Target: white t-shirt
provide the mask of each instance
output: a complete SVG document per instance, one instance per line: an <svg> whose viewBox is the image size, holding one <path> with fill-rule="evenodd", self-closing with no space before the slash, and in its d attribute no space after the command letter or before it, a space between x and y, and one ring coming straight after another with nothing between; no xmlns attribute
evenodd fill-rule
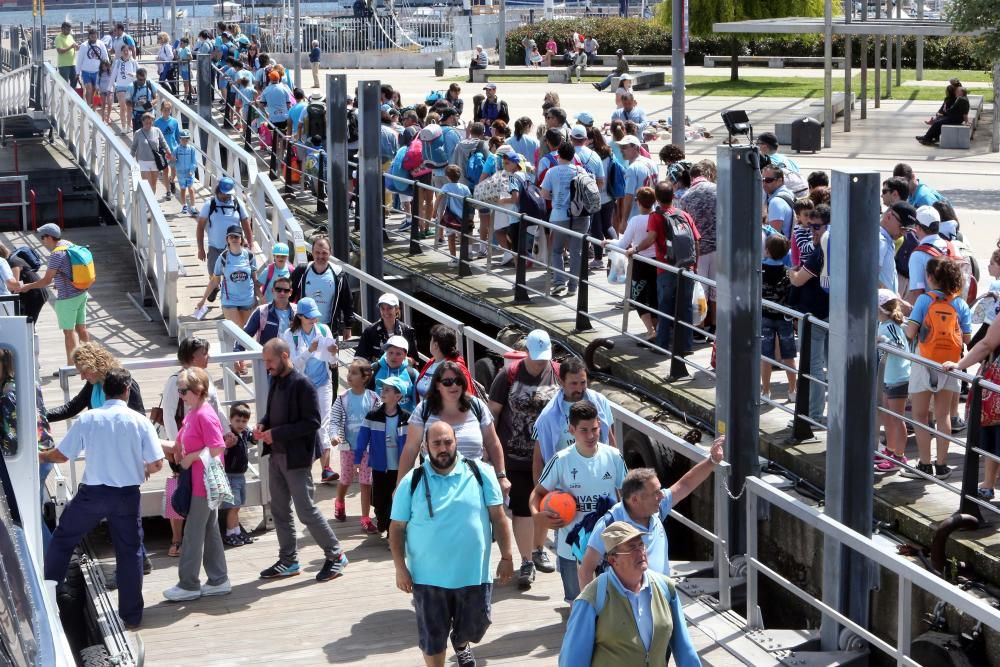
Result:
<svg viewBox="0 0 1000 667"><path fill-rule="evenodd" d="M114 85L119 88L130 86L136 80L137 65L134 59L125 60L119 59L112 65L112 72Z"/></svg>
<svg viewBox="0 0 1000 667"><path fill-rule="evenodd" d="M647 236L648 214L640 214L632 217L628 220L626 229L620 238L614 241L615 245L626 250L630 245L637 247L642 240ZM654 243L647 248L638 252L639 255L651 258L655 258L656 254L656 248Z"/></svg>
<svg viewBox="0 0 1000 667"><path fill-rule="evenodd" d="M494 421L486 403L477 397L472 397L472 401L476 404L465 415L465 420L460 424L451 424L455 432L458 451L465 457L471 459L481 459L483 455L483 445L482 428L489 426ZM435 422L441 421L438 415L429 414L425 422L423 417L426 407L423 402L417 405L408 422L426 429Z"/></svg>
<svg viewBox="0 0 1000 667"><path fill-rule="evenodd" d="M557 531L557 554L563 558L577 560L570 545L566 543L566 535L591 512L595 511L598 500L603 496L610 498L612 505L617 502L617 491L621 488L627 468L620 452L615 448L602 443L593 457L581 456L576 446L559 451L544 468L537 483L549 491L559 490L571 493L576 499L576 514L573 521Z"/></svg>

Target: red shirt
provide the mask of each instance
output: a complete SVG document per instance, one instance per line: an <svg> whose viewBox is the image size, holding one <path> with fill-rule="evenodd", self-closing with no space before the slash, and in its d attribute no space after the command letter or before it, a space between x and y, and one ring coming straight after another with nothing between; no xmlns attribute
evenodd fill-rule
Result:
<svg viewBox="0 0 1000 667"><path fill-rule="evenodd" d="M664 263L669 263L666 258L667 254L667 236L665 215L672 214L678 214L684 218L691 229L696 245L700 239L700 234L691 216L686 212L672 206L664 211L658 208L650 213L647 224L647 232L656 232L655 248L657 261ZM657 268L657 273L665 273L664 269Z"/></svg>

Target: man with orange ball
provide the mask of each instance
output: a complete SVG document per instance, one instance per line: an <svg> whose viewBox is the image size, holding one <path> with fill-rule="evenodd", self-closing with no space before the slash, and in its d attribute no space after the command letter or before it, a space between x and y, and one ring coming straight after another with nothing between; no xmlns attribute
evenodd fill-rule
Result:
<svg viewBox="0 0 1000 667"><path fill-rule="evenodd" d="M600 442L601 425L597 409L590 401L582 400L574 403L569 409L569 431L575 441L573 446L557 452L545 467L529 499L529 505L534 520L547 528L556 529L557 563L564 589L564 599L571 603L581 591L576 568L589 539L588 530L576 529L582 525L591 524L620 499L620 490L627 471L624 460L617 449ZM554 509L543 509L543 498L552 491L561 491L571 494L575 499L575 514L569 522ZM574 544L570 544L566 537L575 536Z"/></svg>

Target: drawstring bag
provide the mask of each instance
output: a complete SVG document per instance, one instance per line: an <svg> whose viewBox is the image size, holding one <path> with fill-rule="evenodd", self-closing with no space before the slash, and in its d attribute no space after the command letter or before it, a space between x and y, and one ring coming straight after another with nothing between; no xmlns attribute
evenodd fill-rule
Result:
<svg viewBox="0 0 1000 667"><path fill-rule="evenodd" d="M209 510L218 509L222 503L233 503L233 496L229 482L222 463L217 458L209 456L209 446L201 450L199 457L204 465L204 480L206 489L208 506Z"/></svg>

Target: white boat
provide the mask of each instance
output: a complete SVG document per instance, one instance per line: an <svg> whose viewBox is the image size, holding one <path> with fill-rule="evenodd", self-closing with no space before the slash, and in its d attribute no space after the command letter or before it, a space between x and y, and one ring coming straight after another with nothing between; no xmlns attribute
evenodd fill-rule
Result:
<svg viewBox="0 0 1000 667"><path fill-rule="evenodd" d="M239 17L242 13L242 4L228 0L213 5L214 14L224 17Z"/></svg>

